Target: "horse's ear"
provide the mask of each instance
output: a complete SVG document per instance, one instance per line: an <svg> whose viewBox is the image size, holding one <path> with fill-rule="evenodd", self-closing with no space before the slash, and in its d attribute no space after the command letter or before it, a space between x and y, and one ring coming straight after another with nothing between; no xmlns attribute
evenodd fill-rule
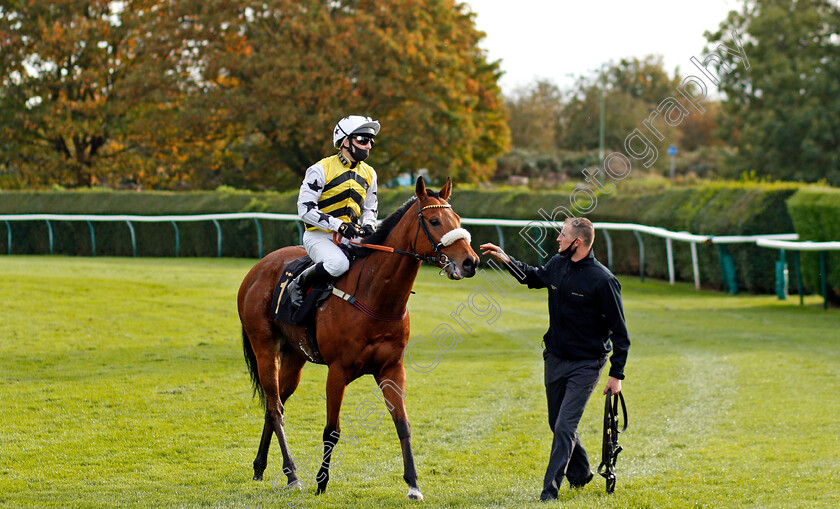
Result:
<svg viewBox="0 0 840 509"><path fill-rule="evenodd" d="M447 177L446 183L441 189L439 193L440 198L445 199L443 200L448 200L451 195L452 185L450 177Z"/></svg>
<svg viewBox="0 0 840 509"><path fill-rule="evenodd" d="M416 183L416 195L418 199L422 199L426 198L427 194L424 180L422 176L418 176Z"/></svg>

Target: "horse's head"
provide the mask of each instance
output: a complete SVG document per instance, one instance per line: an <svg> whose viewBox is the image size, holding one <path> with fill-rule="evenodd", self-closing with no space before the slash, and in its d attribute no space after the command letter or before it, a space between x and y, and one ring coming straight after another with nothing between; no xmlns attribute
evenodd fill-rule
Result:
<svg viewBox="0 0 840 509"><path fill-rule="evenodd" d="M470 235L465 229L461 228L460 218L452 209L448 202L452 187L451 179L447 178L446 183L436 196L427 192L423 178L419 177L416 184L417 208L419 215L418 229L424 232L420 237L425 237L429 244L428 250L434 252L450 279L457 279L474 276L479 259L477 255L470 245Z"/></svg>

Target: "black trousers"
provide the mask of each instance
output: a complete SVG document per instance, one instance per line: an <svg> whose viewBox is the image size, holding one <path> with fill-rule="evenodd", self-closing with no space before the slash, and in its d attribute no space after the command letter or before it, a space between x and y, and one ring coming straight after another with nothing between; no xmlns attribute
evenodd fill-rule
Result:
<svg viewBox="0 0 840 509"><path fill-rule="evenodd" d="M549 461L544 480L543 497L555 498L564 476L573 484L583 484L590 475L590 465L588 456L580 440L577 428L588 400L596 387L607 357L590 360L563 360L545 350L545 381L548 409L548 420L554 435Z"/></svg>

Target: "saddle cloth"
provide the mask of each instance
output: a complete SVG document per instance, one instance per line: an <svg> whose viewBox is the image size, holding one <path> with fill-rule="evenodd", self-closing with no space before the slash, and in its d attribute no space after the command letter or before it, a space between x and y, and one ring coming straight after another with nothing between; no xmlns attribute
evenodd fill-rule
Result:
<svg viewBox="0 0 840 509"><path fill-rule="evenodd" d="M332 284L324 283L309 289L300 307L294 307L291 302L291 295L287 290L288 284L304 270L314 264L309 256L305 255L289 264L284 270L274 290L271 303L274 319L294 325L306 325L310 323L314 323L315 311L320 304L329 296L333 288Z"/></svg>
<svg viewBox="0 0 840 509"><path fill-rule="evenodd" d="M325 364L317 343L315 321L315 312L318 307L331 293L333 286L328 283L319 284L309 290L299 308L292 305L290 293L287 289L289 283L304 270L313 264L311 258L307 255L290 263L284 270L273 292L271 303L274 320L305 327L305 340L301 340L297 347L312 363Z"/></svg>

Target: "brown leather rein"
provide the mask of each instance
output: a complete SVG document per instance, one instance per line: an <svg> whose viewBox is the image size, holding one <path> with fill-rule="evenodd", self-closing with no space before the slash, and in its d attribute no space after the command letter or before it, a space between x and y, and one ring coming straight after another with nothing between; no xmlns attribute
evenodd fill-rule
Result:
<svg viewBox="0 0 840 509"><path fill-rule="evenodd" d="M415 247L421 227L430 243L434 248L436 256L423 255L412 251L405 251L388 246L360 243L348 238L349 243L364 248L414 257L418 261L424 261L441 266L442 270L451 262L441 250L445 247L442 242L435 242L425 223L425 217L421 214L425 210L431 208L451 208L451 204L433 204L420 208L418 202L418 226L414 242ZM401 315L383 315L369 308L353 296L334 287L333 294L346 301L368 316L381 321L401 321L408 315L407 307ZM333 240L337 245L340 241L338 234L334 232Z"/></svg>

